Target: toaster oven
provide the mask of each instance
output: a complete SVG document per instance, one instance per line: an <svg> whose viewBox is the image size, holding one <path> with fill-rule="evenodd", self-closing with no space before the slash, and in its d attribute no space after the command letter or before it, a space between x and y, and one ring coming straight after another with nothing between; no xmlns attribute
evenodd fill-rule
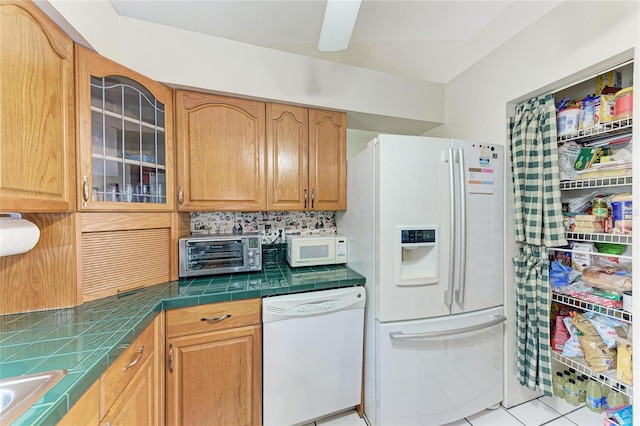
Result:
<svg viewBox="0 0 640 426"><path fill-rule="evenodd" d="M228 273L261 271L262 267L261 250L261 238L258 234L232 235L218 235L194 236L179 238L179 274L180 278Z"/></svg>

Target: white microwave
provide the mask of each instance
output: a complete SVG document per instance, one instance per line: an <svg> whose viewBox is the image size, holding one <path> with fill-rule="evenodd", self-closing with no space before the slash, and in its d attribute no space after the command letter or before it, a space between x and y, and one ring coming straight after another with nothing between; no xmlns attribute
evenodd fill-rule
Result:
<svg viewBox="0 0 640 426"><path fill-rule="evenodd" d="M347 238L338 234L333 236L287 236L286 241L287 245L286 250L286 259L291 267L298 267L319 265L342 264L347 262Z"/></svg>

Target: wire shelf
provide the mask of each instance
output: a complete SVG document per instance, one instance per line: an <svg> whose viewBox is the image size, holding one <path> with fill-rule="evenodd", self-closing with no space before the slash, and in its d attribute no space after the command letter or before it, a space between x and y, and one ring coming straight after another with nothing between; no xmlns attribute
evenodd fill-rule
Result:
<svg viewBox="0 0 640 426"><path fill-rule="evenodd" d="M551 298L555 302L560 303L584 310L593 312L619 320L631 323L632 321L632 313L623 310L603 306L579 299L571 296L553 293Z"/></svg>
<svg viewBox="0 0 640 426"><path fill-rule="evenodd" d="M629 397L629 398L633 398L633 387L616 379L616 370L609 370L598 373L594 372L586 363L583 359L571 358L562 355L562 354L552 351L552 358L556 361L587 375Z"/></svg>
<svg viewBox="0 0 640 426"><path fill-rule="evenodd" d="M619 235L600 233L579 233L567 231L566 234L566 239L571 240L593 242L600 242L615 243L631 245L632 243L632 235Z"/></svg>
<svg viewBox="0 0 640 426"><path fill-rule="evenodd" d="M587 129L583 129L566 135L558 136L557 139L558 143L562 143L570 141L575 141L584 142L591 141L618 134L631 132L633 121L632 117L622 119L600 124L598 127Z"/></svg>
<svg viewBox="0 0 640 426"><path fill-rule="evenodd" d="M622 186L628 186L632 185L632 176L626 175L627 176L609 177L604 177L567 181L562 181L560 184L560 190L570 190L590 188L598 188Z"/></svg>

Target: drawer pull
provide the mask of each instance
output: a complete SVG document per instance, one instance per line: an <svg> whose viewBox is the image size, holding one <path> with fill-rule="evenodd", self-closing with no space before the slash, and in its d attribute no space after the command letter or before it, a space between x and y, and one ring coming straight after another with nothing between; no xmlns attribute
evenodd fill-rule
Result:
<svg viewBox="0 0 640 426"><path fill-rule="evenodd" d="M214 322L218 322L223 320L232 316L231 314L224 314L226 315L221 315L223 316L209 318L205 317L202 318L201 321Z"/></svg>
<svg viewBox="0 0 640 426"><path fill-rule="evenodd" d="M123 368L124 373L125 372L130 368L137 364L143 356L144 346L142 346L137 350L138 355L135 360L131 361L127 366Z"/></svg>

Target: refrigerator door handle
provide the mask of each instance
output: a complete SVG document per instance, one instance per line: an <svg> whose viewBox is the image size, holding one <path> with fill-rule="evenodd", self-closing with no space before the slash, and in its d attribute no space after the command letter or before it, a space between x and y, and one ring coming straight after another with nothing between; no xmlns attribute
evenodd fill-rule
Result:
<svg viewBox="0 0 640 426"><path fill-rule="evenodd" d="M453 302L454 284L455 262L455 251L456 247L454 243L456 227L455 220L450 220L450 241L452 242L449 246L449 277L447 285L447 289L444 294L444 301L449 307ZM447 150L447 158L444 160L448 162L449 186L450 216L453 216L455 209L455 195L454 166L454 151L452 147Z"/></svg>
<svg viewBox="0 0 640 426"><path fill-rule="evenodd" d="M428 340L441 338L466 333L478 331L503 323L507 318L503 315L494 315L492 320L483 323L451 330L431 332L406 334L400 331L389 332L389 335L392 340Z"/></svg>
<svg viewBox="0 0 640 426"><path fill-rule="evenodd" d="M459 178L458 180L459 186L459 191L460 207L459 211L460 225L458 255L459 274L458 287L455 291L456 295L456 302L460 304L464 303L464 297L466 281L466 265L467 243L466 204L465 174L464 151L462 148L457 150L458 154L457 158Z"/></svg>

